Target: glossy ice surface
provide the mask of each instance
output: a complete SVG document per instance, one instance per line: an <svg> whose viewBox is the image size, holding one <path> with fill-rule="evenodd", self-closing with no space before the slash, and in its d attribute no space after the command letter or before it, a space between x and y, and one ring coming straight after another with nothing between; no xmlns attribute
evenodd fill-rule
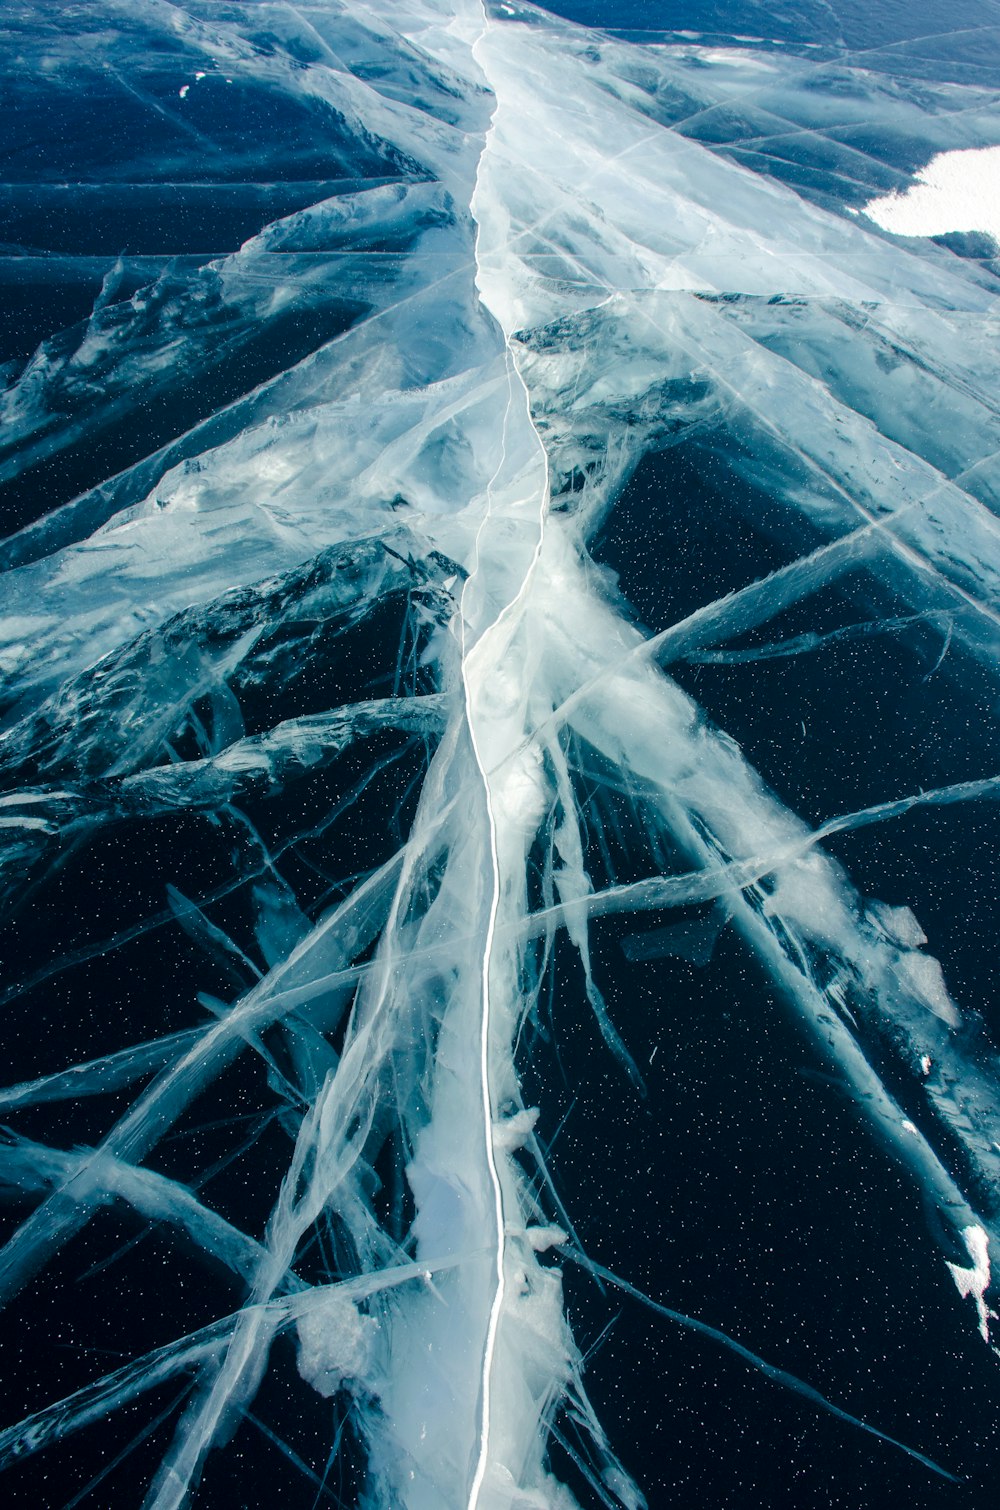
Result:
<svg viewBox="0 0 1000 1510"><path fill-rule="evenodd" d="M996 982L1000 649L1000 353L995 209L905 237L866 212L950 154L1000 148L1000 32L994 4L948 7L578 5L560 17L518 2L38 0L4 12L0 674L0 870L5 1066L0 1143L4 1504L523 1510L533 1507L984 1507L996 1492L1000 1393L1000 1097Z"/></svg>

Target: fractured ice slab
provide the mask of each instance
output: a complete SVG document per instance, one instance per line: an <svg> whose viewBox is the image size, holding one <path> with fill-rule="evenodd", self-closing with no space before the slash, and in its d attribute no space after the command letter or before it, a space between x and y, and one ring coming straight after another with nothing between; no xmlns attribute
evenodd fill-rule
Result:
<svg viewBox="0 0 1000 1510"><path fill-rule="evenodd" d="M0 1297L39 1358L65 1330L127 1354L106 1368L92 1351L18 1395L0 1435L0 1463L38 1500L46 1446L79 1453L92 1491L158 1510L272 1494L257 1464L280 1462L288 1502L460 1510L736 1502L716 1409L685 1447L686 1404L634 1425L676 1378L767 1400L762 1475L794 1435L883 1491L893 1462L901 1505L968 1475L992 1483L990 1447L920 1382L949 1364L1000 1404L989 1333L1000 1232L1000 1108L990 913L1000 756L995 720L1000 619L997 285L990 261L882 233L871 196L905 189L912 157L981 151L993 100L985 84L892 78L847 52L694 33L621 40L524 6L440 0L160 8L116 1L69 24L58 5L18 21L23 73L5 197L19 240L0 254L5 287L72 287L39 341L12 350L5 372L0 480L9 504L0 623L0 893L8 939L0 996L10 1024L0 1182L17 1209L0 1246ZM135 237L139 201L176 204L185 222L159 254ZM97 229L88 245L50 228L76 174ZM788 1166L778 1231L766 1161L776 1148ZM76 137L43 125L50 90L61 88ZM95 115L118 108L129 128L104 140ZM629 1364L601 1372L624 1333ZM796 1504L793 1466L773 1501Z"/></svg>
<svg viewBox="0 0 1000 1510"><path fill-rule="evenodd" d="M991 1270L988 1235L981 1227L971 1227L963 1234L972 1264L968 1268L949 1262L948 1266L960 1295L964 1298L971 1297L974 1301L979 1321L979 1330L985 1342L990 1340L989 1323L996 1318L996 1313L986 1304L985 1295L990 1286Z"/></svg>

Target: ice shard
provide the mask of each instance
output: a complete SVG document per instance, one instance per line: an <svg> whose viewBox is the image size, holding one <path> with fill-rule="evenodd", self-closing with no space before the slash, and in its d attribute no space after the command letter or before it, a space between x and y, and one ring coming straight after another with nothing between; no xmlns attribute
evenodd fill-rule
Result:
<svg viewBox="0 0 1000 1510"><path fill-rule="evenodd" d="M5 15L2 281L0 883L3 1012L0 1465L8 1504L481 1510L984 1505L1000 1469L1000 1066L996 963L1000 772L1000 262L987 215L902 235L873 206L905 198L933 161L1000 150L1000 32L986 0L963 0L960 21L852 6L561 4L561 15L516 1L36 0Z"/></svg>

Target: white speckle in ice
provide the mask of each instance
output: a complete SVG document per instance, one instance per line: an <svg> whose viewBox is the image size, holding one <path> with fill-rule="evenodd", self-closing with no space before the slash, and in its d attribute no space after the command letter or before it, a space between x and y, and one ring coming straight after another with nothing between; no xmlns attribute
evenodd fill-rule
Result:
<svg viewBox="0 0 1000 1510"><path fill-rule="evenodd" d="M182 99L186 98L189 91L190 86L186 84L180 88L179 93L179 97Z"/></svg>
<svg viewBox="0 0 1000 1510"><path fill-rule="evenodd" d="M207 74L203 71L197 71L195 74L196 81L203 79Z"/></svg>
<svg viewBox="0 0 1000 1510"><path fill-rule="evenodd" d="M996 1314L986 1305L985 1294L990 1282L990 1262L987 1232L981 1226L968 1226L963 1231L963 1238L973 1263L970 1269L949 1262L947 1266L962 1297L973 1296L979 1319L979 1331L984 1340L989 1342L989 1321L996 1318Z"/></svg>
<svg viewBox="0 0 1000 1510"><path fill-rule="evenodd" d="M966 149L937 154L918 174L916 180L904 194L893 193L869 202L865 207L865 214L885 230L903 236L932 236L955 232L982 232L1000 244L1000 147Z"/></svg>
<svg viewBox="0 0 1000 1510"><path fill-rule="evenodd" d="M908 1119L905 1119L902 1124L904 1131L913 1135L918 1135L918 1130L914 1123Z"/></svg>

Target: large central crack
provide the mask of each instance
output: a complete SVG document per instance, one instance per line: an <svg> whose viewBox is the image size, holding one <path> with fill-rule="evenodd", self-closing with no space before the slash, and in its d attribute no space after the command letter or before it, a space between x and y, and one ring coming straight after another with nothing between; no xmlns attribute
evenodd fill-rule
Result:
<svg viewBox="0 0 1000 1510"><path fill-rule="evenodd" d="M476 210L484 191L483 167L494 140L500 100L496 101L478 163L470 210L476 225L475 245L476 285L483 306L493 315L503 334L506 352L508 397L504 414L502 454L487 489L486 509L476 537L474 565L462 593L462 673L467 721L475 760L482 781L488 822L491 893L482 957L479 1073L485 1154L493 1196L496 1227L495 1283L483 1351L480 1393L479 1450L468 1502L469 1510L478 1510L490 1458L493 1367L505 1296L506 1216L493 1136L496 1115L490 1077L491 1001L491 967L502 890L496 810L488 763L477 728L474 688L476 665L481 661L487 670L494 658L493 646L499 644L502 655L508 629L524 603L541 554L549 495L548 457L531 415L529 391L519 368L502 312L492 307L483 287L481 252L482 225ZM470 650L466 649L465 598L483 567L483 545L493 516L494 488L506 462L508 431L517 398L523 399L524 417L535 438L543 469L538 508L538 537L518 591ZM490 83L482 47L491 26L484 5L482 30L472 47L472 57ZM521 743L520 731L506 753Z"/></svg>

